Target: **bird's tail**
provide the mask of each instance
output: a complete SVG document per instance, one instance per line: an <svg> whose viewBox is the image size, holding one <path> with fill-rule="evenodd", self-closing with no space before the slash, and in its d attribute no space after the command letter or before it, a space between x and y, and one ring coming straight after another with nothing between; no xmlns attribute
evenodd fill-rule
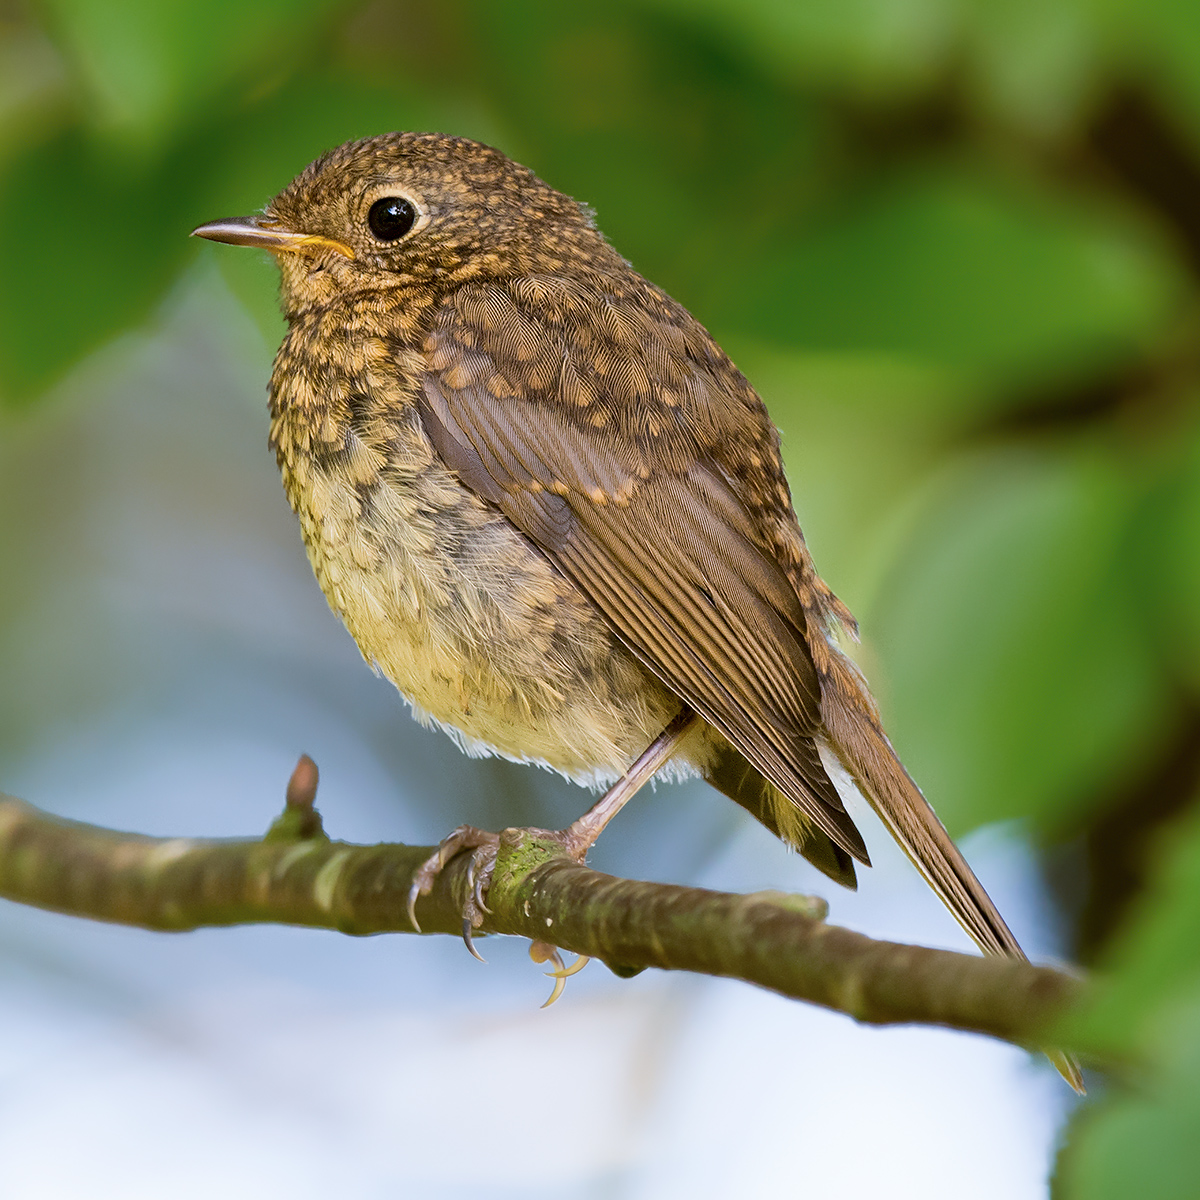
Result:
<svg viewBox="0 0 1200 1200"><path fill-rule="evenodd" d="M939 897L984 953L1026 959L1024 952L977 877L898 758L883 730L868 691L850 662L835 653L831 671L823 681L822 720L834 751L885 825ZM1060 1051L1050 1050L1046 1054L1077 1093L1084 1091L1080 1069L1074 1059Z"/></svg>

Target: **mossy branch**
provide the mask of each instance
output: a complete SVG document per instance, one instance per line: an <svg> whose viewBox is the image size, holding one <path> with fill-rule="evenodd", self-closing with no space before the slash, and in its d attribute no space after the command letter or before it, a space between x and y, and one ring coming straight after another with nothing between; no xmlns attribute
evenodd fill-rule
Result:
<svg viewBox="0 0 1200 1200"><path fill-rule="evenodd" d="M1031 1047L1079 995L1081 981L1056 970L1024 963L879 941L824 922L826 906L820 899L773 892L740 895L614 878L563 859L560 848L516 829L503 833L483 931L525 937L603 960L622 976L650 967L737 978L877 1024L924 1023L976 1031ZM396 844L358 845L328 839L314 807L316 767L303 758L289 786L287 809L263 839L158 838L114 831L52 816L16 799L0 795L0 897L82 917L165 931L250 923L273 923L326 928L357 935L413 931L404 907L413 875L435 848ZM466 854L452 860L416 911L423 932L459 934L467 883Z"/></svg>

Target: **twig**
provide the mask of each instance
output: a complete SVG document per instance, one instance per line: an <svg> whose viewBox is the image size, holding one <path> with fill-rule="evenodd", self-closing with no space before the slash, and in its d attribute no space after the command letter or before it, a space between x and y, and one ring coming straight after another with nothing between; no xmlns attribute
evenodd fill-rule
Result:
<svg viewBox="0 0 1200 1200"><path fill-rule="evenodd" d="M771 892L739 895L610 877L559 857L560 849L521 830L505 830L488 901L491 913L480 932L518 935L603 960L622 976L650 967L737 978L877 1024L924 1023L976 1031L1026 1045L1038 1045L1041 1035L1080 996L1081 981L1051 968L875 940L824 922L825 902L815 898ZM327 928L357 935L413 931L404 911L412 876L434 849L397 844L361 845L329 840L313 807L317 768L306 757L291 779L286 810L263 839L157 838L111 830L51 816L18 799L0 795L0 897L83 917L165 931L250 923L274 923ZM468 856L453 860L418 906L418 920L425 933L459 933Z"/></svg>

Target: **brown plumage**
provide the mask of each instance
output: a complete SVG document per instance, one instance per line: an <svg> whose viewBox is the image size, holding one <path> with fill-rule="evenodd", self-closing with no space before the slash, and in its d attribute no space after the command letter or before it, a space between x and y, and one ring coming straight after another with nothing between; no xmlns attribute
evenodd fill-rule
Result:
<svg viewBox="0 0 1200 1200"><path fill-rule="evenodd" d="M201 235L276 251L289 330L271 376L272 440L318 579L363 651L426 716L454 732L466 749L540 761L579 779L617 778L685 704L704 719L675 755L680 771L697 770L836 880L854 886L853 860L868 863L866 849L822 761L822 752L840 761L947 906L985 952L1021 956L1016 940L890 747L862 677L832 640L852 619L815 572L795 517L774 429L758 396L700 323L620 257L596 229L590 212L488 146L439 135L394 134L341 146L307 168L258 218L202 226Z"/></svg>

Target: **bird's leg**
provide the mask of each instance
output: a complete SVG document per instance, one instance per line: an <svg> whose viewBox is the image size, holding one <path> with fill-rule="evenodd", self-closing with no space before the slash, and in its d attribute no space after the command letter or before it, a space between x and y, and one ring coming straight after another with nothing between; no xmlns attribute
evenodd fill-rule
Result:
<svg viewBox="0 0 1200 1200"><path fill-rule="evenodd" d="M582 863L588 850L609 822L643 785L649 781L671 758L683 740L700 718L685 704L678 714L596 804L564 831L535 830L539 839L559 842L568 856ZM472 859L468 874L470 890L463 912L463 939L471 953L482 960L472 941L472 931L481 924L487 910L485 898L492 877L499 845L499 835L465 825L453 831L415 874L408 898L408 915L415 930L421 931L414 911L418 898L429 893L442 869L459 851L472 850Z"/></svg>
<svg viewBox="0 0 1200 1200"><path fill-rule="evenodd" d="M685 704L678 714L619 779L606 791L596 804L565 830L554 835L561 840L568 855L581 861L607 825L620 810L671 758L684 738L700 718Z"/></svg>

